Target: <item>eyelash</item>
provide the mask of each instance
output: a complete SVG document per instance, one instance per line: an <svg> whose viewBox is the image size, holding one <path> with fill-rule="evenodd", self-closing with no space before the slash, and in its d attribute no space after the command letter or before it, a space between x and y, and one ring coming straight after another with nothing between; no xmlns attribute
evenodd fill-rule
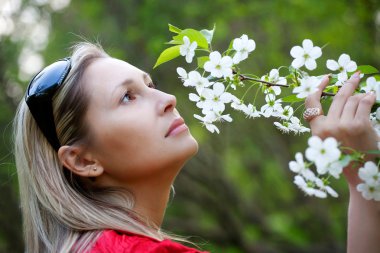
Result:
<svg viewBox="0 0 380 253"><path fill-rule="evenodd" d="M130 98L127 102L132 101L130 100L134 100L134 98L132 94L132 92L128 91L126 92L125 92L121 99L121 102L124 102L124 98L127 96L131 97ZM157 85L156 82L151 82L146 85L150 88L155 89L157 89Z"/></svg>
<svg viewBox="0 0 380 253"><path fill-rule="evenodd" d="M123 103L127 103L134 99L134 97L133 97L131 92L130 91L126 91L128 92L125 92L121 99L122 104ZM124 102L124 98L127 96L131 97L128 99L128 101Z"/></svg>

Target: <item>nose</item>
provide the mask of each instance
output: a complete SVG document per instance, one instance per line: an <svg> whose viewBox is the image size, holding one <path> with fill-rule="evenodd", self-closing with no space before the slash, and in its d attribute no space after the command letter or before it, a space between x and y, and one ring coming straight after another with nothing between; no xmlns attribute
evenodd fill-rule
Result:
<svg viewBox="0 0 380 253"><path fill-rule="evenodd" d="M175 109L176 105L176 97L173 95L161 91L157 91L160 93L159 96L160 98L158 102L158 109L160 114L164 114L168 112L171 112Z"/></svg>

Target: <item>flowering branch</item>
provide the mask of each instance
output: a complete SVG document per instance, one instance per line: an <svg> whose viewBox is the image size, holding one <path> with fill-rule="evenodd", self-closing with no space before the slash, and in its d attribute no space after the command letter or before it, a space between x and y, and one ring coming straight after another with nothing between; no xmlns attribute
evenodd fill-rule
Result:
<svg viewBox="0 0 380 253"><path fill-rule="evenodd" d="M195 118L199 120L212 133L220 131L214 122L223 121L232 122L231 114L225 114L226 105L237 111L244 113L249 118L272 117L278 120L273 123L279 130L285 133L299 133L310 132L309 128L305 127L295 113L301 108L306 97L317 91L323 76L314 76L307 72L317 69L317 61L322 55L322 48L314 46L312 40L306 39L302 42L302 46L293 46L289 52L293 59L285 76L279 75L283 68L274 68L260 78L253 74L241 74L239 66L256 48L256 43L245 34L232 40L228 49L221 53L212 49L211 43L215 29L207 30L181 29L169 24L169 30L175 34L169 44L173 45L161 53L154 67L183 55L187 63L191 64L196 56L197 66L188 72L182 67L177 67L177 72L185 87L193 88L195 91L189 94L189 98L201 111L202 115L194 114ZM360 161L362 155L355 151L345 155L340 149L344 149L334 138L320 139L314 135L308 139L309 146L304 154L308 161L304 162L302 153L296 153L296 160L289 163L289 169L295 173L294 183L307 194L323 198L329 195L337 198L338 194L330 187L330 177L338 178L347 164L352 161ZM370 119L376 132L380 137L380 108L377 108L380 103L380 76L375 74L380 72L374 67L367 65L358 66L347 54L341 54L337 61L328 58L325 65L330 70L339 72L331 76L330 84L322 94L322 96L333 97L355 71L359 71L363 75L370 76L361 83L358 92L375 92L377 96L377 105L373 107ZM363 181L357 188L366 199L380 200L380 173L378 169L379 163L366 162L363 168L359 169L359 176ZM248 87L241 98L234 95L234 91L245 87L243 81L259 83L264 85L252 85ZM265 102L258 110L255 103L258 94L262 94L265 98ZM248 92L253 87L257 89L252 103L246 102ZM283 96L282 88L292 89L290 95ZM311 166L316 166L316 174L311 170ZM375 150L374 154L380 154L380 150ZM292 105L297 105L295 110Z"/></svg>
<svg viewBox="0 0 380 253"><path fill-rule="evenodd" d="M281 84L277 83L277 84L262 80L254 78L248 77L242 74L239 74L239 78L241 81L250 80L248 81L253 81L261 83L263 83L268 87L274 86L285 87L290 87L290 85L285 84ZM335 94L333 93L326 92L322 92L322 96L335 96Z"/></svg>
<svg viewBox="0 0 380 253"><path fill-rule="evenodd" d="M269 87L273 86L286 87L290 87L290 85L284 84L279 84L279 83L277 84L273 83L263 80L258 79L245 76L243 74L239 74L239 79L242 81L248 80L262 83L267 84L265 85Z"/></svg>

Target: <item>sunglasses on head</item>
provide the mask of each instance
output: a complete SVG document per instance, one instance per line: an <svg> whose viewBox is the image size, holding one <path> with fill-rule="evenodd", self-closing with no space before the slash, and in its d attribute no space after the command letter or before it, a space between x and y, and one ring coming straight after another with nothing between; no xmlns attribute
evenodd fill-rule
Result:
<svg viewBox="0 0 380 253"><path fill-rule="evenodd" d="M53 113L52 100L55 93L65 80L68 75L71 68L71 63L70 58L64 58L46 67L35 76L28 85L27 91L25 99L30 111L42 132L54 149L58 151L60 144L57 136Z"/></svg>

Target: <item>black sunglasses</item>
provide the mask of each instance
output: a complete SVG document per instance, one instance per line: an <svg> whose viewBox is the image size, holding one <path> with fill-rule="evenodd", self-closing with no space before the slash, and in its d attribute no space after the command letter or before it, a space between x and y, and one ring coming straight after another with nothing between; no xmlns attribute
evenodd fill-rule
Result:
<svg viewBox="0 0 380 253"><path fill-rule="evenodd" d="M71 63L70 58L65 58L48 66L41 71L33 78L29 84L26 95L25 100L37 124L53 148L57 151L61 145L60 144L56 132L56 127L54 121L52 103L52 99L56 91L62 84L68 75L71 68Z"/></svg>

